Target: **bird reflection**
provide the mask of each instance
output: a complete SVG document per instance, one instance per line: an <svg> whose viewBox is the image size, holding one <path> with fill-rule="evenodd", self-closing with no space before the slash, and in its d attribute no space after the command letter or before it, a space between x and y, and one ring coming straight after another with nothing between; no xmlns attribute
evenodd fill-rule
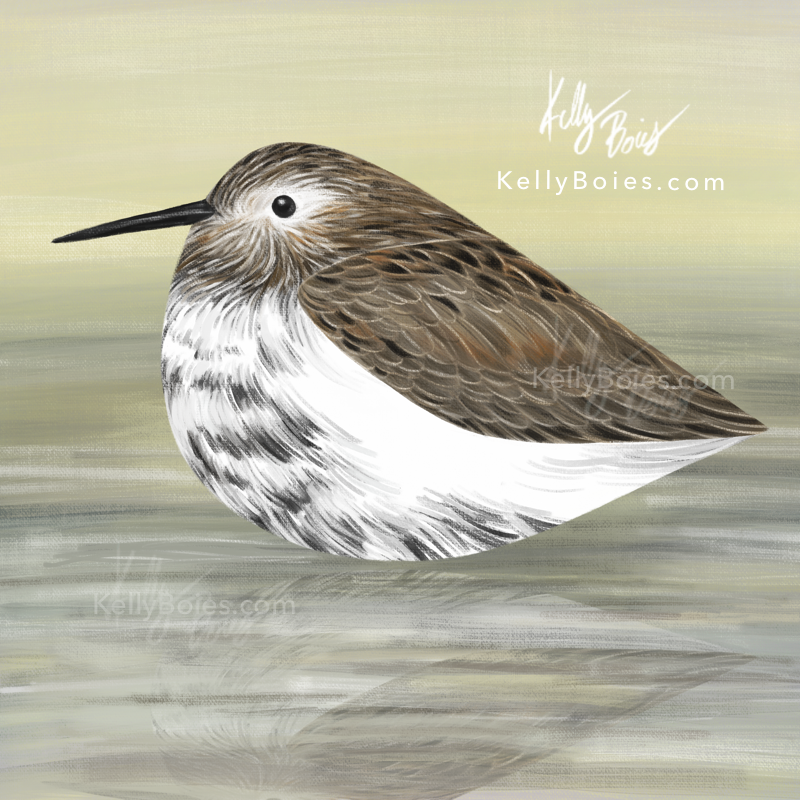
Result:
<svg viewBox="0 0 800 800"><path fill-rule="evenodd" d="M160 670L160 691L150 701L162 756L173 780L181 783L181 793L163 797L241 797L286 800L320 798L447 800L496 782L535 761L561 751L608 725L718 676L749 659L689 639L521 585L504 585L500 580L445 573L411 571L337 574L301 578L280 586L234 597L232 605L273 610L224 620L210 617L169 631L169 653Z"/></svg>

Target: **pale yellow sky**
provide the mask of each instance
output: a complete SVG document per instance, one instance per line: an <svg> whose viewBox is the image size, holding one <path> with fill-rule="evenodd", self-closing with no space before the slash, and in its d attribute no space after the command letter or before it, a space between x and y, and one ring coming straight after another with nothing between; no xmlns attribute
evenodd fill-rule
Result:
<svg viewBox="0 0 800 800"><path fill-rule="evenodd" d="M284 140L312 141L351 151L413 181L510 242L553 271L620 268L658 269L793 267L797 262L797 145L800 120L796 14L789 4L734 9L720 4L672 3L645 10L641 4L470 3L382 4L120 3L41 3L14 6L0 23L0 66L4 80L0 262L7 295L19 298L10 318L35 301L42 308L81 281L89 315L95 314L103 285L129 285L133 259L156 259L136 275L140 291L161 292L186 232L177 230L57 247L49 243L55 235L115 218L200 199L235 161L255 147ZM607 155L600 130L585 155L572 151L579 129L554 130L551 142L538 131L548 101L548 75L565 81L557 107L569 108L577 82L586 82L586 101L597 110L629 89L617 106L647 131L690 106L662 137L656 152ZM497 172L530 176L529 190L497 190ZM607 179L606 189L573 190L574 170ZM532 187L536 168L553 175L552 191ZM723 178L725 191L705 191L706 177ZM571 178L558 197L555 176ZM691 176L701 182L697 192L684 188ZM627 176L636 177L636 190L622 188ZM651 191L641 189L643 177L651 177ZM130 307L134 317L150 304Z"/></svg>

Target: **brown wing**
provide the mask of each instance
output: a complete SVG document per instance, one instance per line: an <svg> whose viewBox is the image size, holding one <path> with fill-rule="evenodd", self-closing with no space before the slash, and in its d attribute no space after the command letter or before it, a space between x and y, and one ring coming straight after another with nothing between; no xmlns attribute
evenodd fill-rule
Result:
<svg viewBox="0 0 800 800"><path fill-rule="evenodd" d="M358 363L413 402L441 418L470 431L501 438L545 442L584 442L693 439L749 435L766 429L711 388L703 387L686 371L554 277L499 240L464 240L437 241L381 250L343 260L305 280L300 289L300 303L320 329Z"/></svg>

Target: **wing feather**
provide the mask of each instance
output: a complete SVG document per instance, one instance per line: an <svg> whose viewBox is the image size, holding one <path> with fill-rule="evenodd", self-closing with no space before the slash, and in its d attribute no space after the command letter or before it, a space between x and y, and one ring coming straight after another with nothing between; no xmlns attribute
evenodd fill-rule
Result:
<svg viewBox="0 0 800 800"><path fill-rule="evenodd" d="M448 422L478 433L508 439L545 442L580 442L669 440L739 436L763 432L764 426L709 387L695 388L693 376L553 276L504 243L486 238L478 242L453 239L390 248L348 258L306 279L298 292L302 307L323 333L358 363L413 402Z"/></svg>

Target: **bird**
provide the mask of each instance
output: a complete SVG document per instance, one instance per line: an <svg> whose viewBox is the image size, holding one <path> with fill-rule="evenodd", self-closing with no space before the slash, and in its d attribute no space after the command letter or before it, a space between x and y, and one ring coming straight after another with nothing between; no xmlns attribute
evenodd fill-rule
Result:
<svg viewBox="0 0 800 800"><path fill-rule="evenodd" d="M162 340L162 381L168 417L178 448L198 478L230 509L267 531L314 550L369 560L424 561L471 555L539 533L588 512L673 471L766 430L765 426L513 247L415 185L359 157L321 145L289 142L261 147L239 160L217 183L204 200L91 227L53 240L56 244L175 226L191 226L170 286Z"/></svg>

